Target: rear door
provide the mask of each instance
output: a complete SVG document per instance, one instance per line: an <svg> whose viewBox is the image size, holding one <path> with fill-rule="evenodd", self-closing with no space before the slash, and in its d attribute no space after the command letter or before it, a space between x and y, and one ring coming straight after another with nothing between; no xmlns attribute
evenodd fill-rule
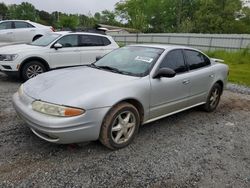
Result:
<svg viewBox="0 0 250 188"><path fill-rule="evenodd" d="M4 22L0 23L0 42L5 42L3 43L7 42L5 43L10 42L14 42L14 35L13 22L9 21Z"/></svg>
<svg viewBox="0 0 250 188"><path fill-rule="evenodd" d="M20 42L22 42L27 43L32 42L34 36L36 31L36 28L30 24L26 22L20 21L15 21L14 24L15 29L14 31L14 35L15 41Z"/></svg>
<svg viewBox="0 0 250 188"><path fill-rule="evenodd" d="M49 63L51 68L65 67L69 66L80 65L81 63L81 54L79 48L78 35L76 34L70 34L72 35L67 35L60 38L56 43L60 43L62 46L62 48L56 49L52 47L50 50L50 61Z"/></svg>
<svg viewBox="0 0 250 188"><path fill-rule="evenodd" d="M106 46L109 44L108 41L105 41L106 38L101 36L92 35L82 34L83 35L79 35L79 42L81 57L81 64L89 64L95 62L97 56L103 56L109 52L112 50L110 48L110 50L105 47Z"/></svg>
<svg viewBox="0 0 250 188"><path fill-rule="evenodd" d="M165 78L155 79L151 78L151 87L150 108L150 117L151 119L171 113L187 107L187 101L189 96L190 90L190 83L189 78L187 74L188 69L184 61L183 53L181 49L176 49L178 50L173 50L168 53L160 64L159 68L169 68L175 70L177 74L174 78Z"/></svg>
<svg viewBox="0 0 250 188"><path fill-rule="evenodd" d="M212 85L214 78L214 73L211 66L211 63L208 57L201 53L201 52L193 50L185 49L184 52L186 61L189 67L190 87L191 87L190 94L189 104L190 106L195 105L199 103L205 102L206 100L207 95Z"/></svg>

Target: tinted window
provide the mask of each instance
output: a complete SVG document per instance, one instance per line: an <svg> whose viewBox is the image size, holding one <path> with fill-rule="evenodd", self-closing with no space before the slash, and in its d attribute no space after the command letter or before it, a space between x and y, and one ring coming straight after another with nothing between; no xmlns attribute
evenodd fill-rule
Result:
<svg viewBox="0 0 250 188"><path fill-rule="evenodd" d="M90 35L80 35L80 39L79 44L81 46L104 46L104 42L103 37Z"/></svg>
<svg viewBox="0 0 250 188"><path fill-rule="evenodd" d="M58 40L57 43L59 43L64 47L77 47L78 45L78 35L68 35L66 36L65 36Z"/></svg>
<svg viewBox="0 0 250 188"><path fill-rule="evenodd" d="M160 66L160 68L169 68L175 70L176 73L181 73L187 71L187 68L184 62L184 58L183 55L182 50L172 50L174 51L170 51L163 60Z"/></svg>
<svg viewBox="0 0 250 188"><path fill-rule="evenodd" d="M107 46L111 44L110 40L105 37L102 37L104 45L105 46Z"/></svg>
<svg viewBox="0 0 250 188"><path fill-rule="evenodd" d="M201 53L197 51L189 50L185 50L185 53L186 59L190 69L191 70L197 69L205 66L210 65L210 61L206 56Z"/></svg>
<svg viewBox="0 0 250 188"><path fill-rule="evenodd" d="M24 22L13 22L15 23L15 27L16 29L23 28L29 28L34 27L28 23Z"/></svg>
<svg viewBox="0 0 250 188"><path fill-rule="evenodd" d="M4 22L0 24L0 30L9 29L13 28L12 27L12 26L11 22Z"/></svg>

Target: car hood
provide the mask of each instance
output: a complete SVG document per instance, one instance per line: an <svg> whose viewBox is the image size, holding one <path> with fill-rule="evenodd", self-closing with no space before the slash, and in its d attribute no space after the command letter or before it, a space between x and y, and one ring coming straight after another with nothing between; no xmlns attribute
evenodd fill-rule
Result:
<svg viewBox="0 0 250 188"><path fill-rule="evenodd" d="M103 70L82 66L84 67L79 67L63 69L57 70L42 74L26 82L23 87L26 94L35 99L44 101L56 104L70 105L76 105L80 107L78 103L83 99L90 100L101 94L99 93L106 93L110 89L114 91L114 88L117 87L121 88L123 84L136 80L140 79L139 77L135 77L126 75L119 74Z"/></svg>
<svg viewBox="0 0 250 188"><path fill-rule="evenodd" d="M1 47L0 48L0 54L16 54L20 52L37 50L42 50L40 49L44 47L38 46L36 46L24 44L17 44L15 45L9 45Z"/></svg>

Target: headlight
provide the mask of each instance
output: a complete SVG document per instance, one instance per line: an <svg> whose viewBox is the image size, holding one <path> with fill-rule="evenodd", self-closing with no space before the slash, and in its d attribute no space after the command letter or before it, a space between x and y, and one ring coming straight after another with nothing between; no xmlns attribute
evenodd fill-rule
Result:
<svg viewBox="0 0 250 188"><path fill-rule="evenodd" d="M20 97L23 93L23 84L19 87L18 92L18 93Z"/></svg>
<svg viewBox="0 0 250 188"><path fill-rule="evenodd" d="M32 104L32 109L35 111L49 115L63 117L71 117L80 115L85 113L85 110L77 108L70 107L58 105L53 104L45 102L39 101L34 101Z"/></svg>
<svg viewBox="0 0 250 188"><path fill-rule="evenodd" d="M16 54L1 54L0 57L0 61L13 61L19 56Z"/></svg>

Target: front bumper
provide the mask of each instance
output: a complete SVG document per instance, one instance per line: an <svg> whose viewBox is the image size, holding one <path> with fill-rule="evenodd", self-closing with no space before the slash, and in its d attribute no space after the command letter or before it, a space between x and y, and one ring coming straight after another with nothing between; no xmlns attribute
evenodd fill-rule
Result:
<svg viewBox="0 0 250 188"><path fill-rule="evenodd" d="M0 61L0 70L4 72L17 72L19 67L19 66L16 60L14 61Z"/></svg>
<svg viewBox="0 0 250 188"><path fill-rule="evenodd" d="M108 112L109 108L103 108L88 110L83 115L75 117L56 117L43 114L32 110L32 106L31 105L34 99L30 97L23 93L20 96L18 92L13 95L13 105L17 113L27 124L33 132L35 134L42 139L54 143L63 144L76 143L97 140L99 137L102 121L107 112Z"/></svg>

